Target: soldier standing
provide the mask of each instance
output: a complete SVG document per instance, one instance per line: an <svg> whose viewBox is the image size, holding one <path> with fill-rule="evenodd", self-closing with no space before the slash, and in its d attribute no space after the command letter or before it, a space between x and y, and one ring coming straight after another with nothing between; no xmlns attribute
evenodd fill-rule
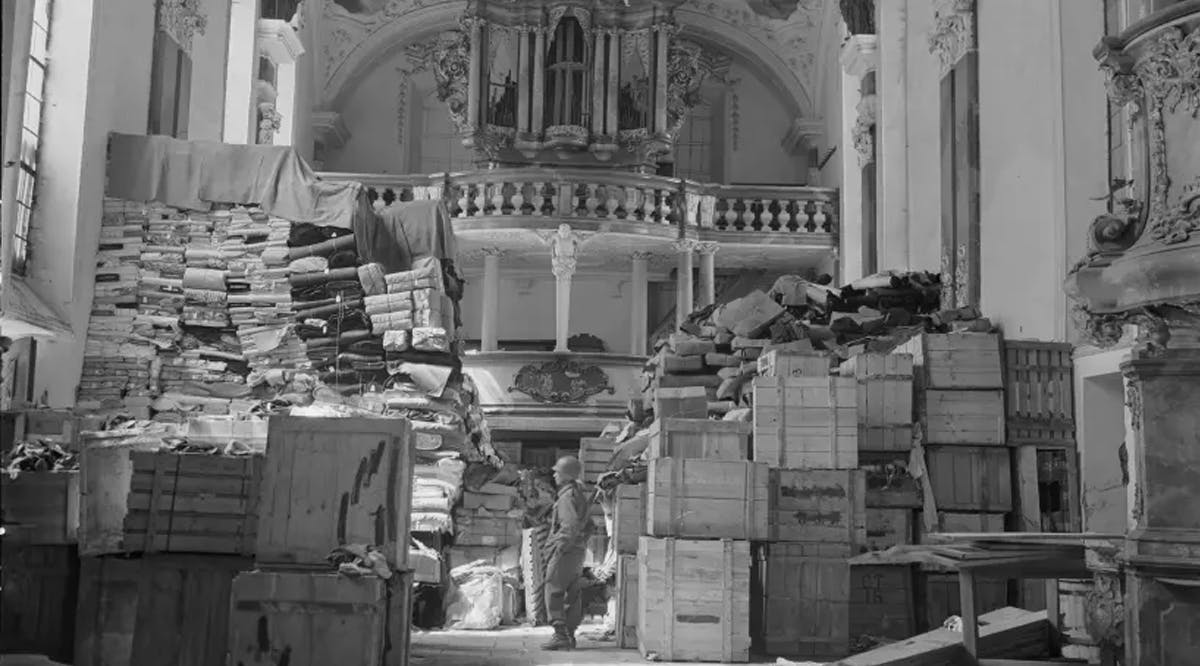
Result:
<svg viewBox="0 0 1200 666"><path fill-rule="evenodd" d="M582 471L581 462L575 456L564 456L558 460L554 468L555 481L558 487L557 499L553 509L550 534L547 540L547 565L545 577L545 594L547 613L555 632L551 640L541 647L546 650L570 650L576 647L575 633L582 619L580 587L586 542L592 527L588 510L589 504L585 489L579 481Z"/></svg>

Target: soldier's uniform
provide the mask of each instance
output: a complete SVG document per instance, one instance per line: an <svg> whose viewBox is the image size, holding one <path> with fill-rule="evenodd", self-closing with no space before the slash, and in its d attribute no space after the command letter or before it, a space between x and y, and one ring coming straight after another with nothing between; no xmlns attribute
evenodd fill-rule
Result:
<svg viewBox="0 0 1200 666"><path fill-rule="evenodd" d="M555 630L554 639L543 647L547 649L569 649L575 646L574 634L582 619L582 608L580 594L580 582L585 555L587 539L590 535L592 526L589 514L589 499L583 485L575 478L561 484L553 511L550 534L546 546L548 555L545 579L545 599L548 617Z"/></svg>

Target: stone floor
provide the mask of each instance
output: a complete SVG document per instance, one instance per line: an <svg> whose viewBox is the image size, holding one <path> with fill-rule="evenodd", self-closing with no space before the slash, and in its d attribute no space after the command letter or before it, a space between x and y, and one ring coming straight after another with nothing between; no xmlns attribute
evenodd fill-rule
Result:
<svg viewBox="0 0 1200 666"><path fill-rule="evenodd" d="M617 649L612 641L602 642L586 638L599 632L597 628L585 626L579 630L578 650L570 652L544 652L538 646L550 638L550 628L513 627L494 631L465 631L457 630L413 631L410 666L511 666L641 664L647 663L635 649ZM656 662L657 666L670 666L675 662Z"/></svg>

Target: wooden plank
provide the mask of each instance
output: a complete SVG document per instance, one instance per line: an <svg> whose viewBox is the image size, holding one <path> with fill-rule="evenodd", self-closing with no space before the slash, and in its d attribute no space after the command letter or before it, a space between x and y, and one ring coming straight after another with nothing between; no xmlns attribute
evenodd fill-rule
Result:
<svg viewBox="0 0 1200 666"><path fill-rule="evenodd" d="M407 663L408 641L404 636L411 621L411 610L405 607L411 596L411 576L399 575L388 581L373 577L351 578L331 573L308 573L255 571L238 575L233 584L233 597L229 636L230 663L258 664L285 661L294 666L320 666L337 663L361 664L365 666L402 666ZM401 597L396 604L389 602L391 594ZM392 643L389 631L401 639Z"/></svg>
<svg viewBox="0 0 1200 666"><path fill-rule="evenodd" d="M80 476L78 470L63 471L21 472L15 479L6 474L0 474L0 521L5 527L5 544L30 545L60 545L76 543L79 529L79 488Z"/></svg>
<svg viewBox="0 0 1200 666"><path fill-rule="evenodd" d="M659 418L648 429L649 444L647 448L647 458L671 457L679 459L694 458L721 460L747 460L749 456L749 442L752 431L751 424L728 421L716 421L705 419Z"/></svg>
<svg viewBox="0 0 1200 666"><path fill-rule="evenodd" d="M275 416L271 420L259 511L257 562L264 564L324 565L326 555L338 545L358 543L377 544L394 567L404 569L407 559L413 468L410 426L406 420L383 418L316 418Z"/></svg>
<svg viewBox="0 0 1200 666"><path fill-rule="evenodd" d="M625 649L638 649L637 633L640 590L638 576L638 563L636 555L620 555L618 561L616 580L616 592L617 596L615 628L617 648Z"/></svg>
<svg viewBox="0 0 1200 666"><path fill-rule="evenodd" d="M79 558L74 545L19 545L11 542L5 537L2 547L2 575L0 585L0 654L20 653L45 655L57 662L73 663L73 641L63 637L73 637L75 633L77 596L79 591Z"/></svg>
<svg viewBox="0 0 1200 666"><path fill-rule="evenodd" d="M810 557L804 546L787 543L772 543L766 546L763 585L765 608L763 616L763 644L767 655L812 658L834 658L844 656L849 651L850 601L850 568L844 557Z"/></svg>
<svg viewBox="0 0 1200 666"><path fill-rule="evenodd" d="M1013 495L1010 456L1008 448L992 447L954 446L931 446L926 448L926 466L938 510L972 512L1007 512L1013 508Z"/></svg>
<svg viewBox="0 0 1200 666"><path fill-rule="evenodd" d="M767 378L759 377L754 380L753 429L753 459L778 468L803 469L852 469L858 466L857 388L854 379L839 377L811 377Z"/></svg>
<svg viewBox="0 0 1200 666"><path fill-rule="evenodd" d="M959 572L959 586L963 640L964 647L971 658L976 658L979 654L979 640L978 609L976 601L975 578L973 571L964 569Z"/></svg>
<svg viewBox="0 0 1200 666"><path fill-rule="evenodd" d="M945 533L973 533L1004 532L1007 514L1001 513L977 513L938 511L938 532ZM928 532L923 521L918 527L919 543L927 543Z"/></svg>
<svg viewBox="0 0 1200 666"><path fill-rule="evenodd" d="M772 469L770 473L770 540L775 541L800 542L815 542L843 548L845 557L857 554L867 543L865 492L865 474L859 470L788 470Z"/></svg>
<svg viewBox="0 0 1200 666"><path fill-rule="evenodd" d="M1016 522L1016 532L1043 532L1038 473L1038 451L1036 447L1028 446L1017 446L1013 450L1014 481L1016 485L1014 492L1014 514Z"/></svg>
<svg viewBox="0 0 1200 666"><path fill-rule="evenodd" d="M980 390L928 390L919 394L917 402L920 421L923 426L924 444L1005 445L1003 392Z"/></svg>
<svg viewBox="0 0 1200 666"><path fill-rule="evenodd" d="M760 462L659 458L649 462L647 492L646 534L658 537L747 539L762 540L769 538L768 467Z"/></svg>
<svg viewBox="0 0 1200 666"><path fill-rule="evenodd" d="M638 577L640 588L637 635L639 650L644 657L664 661L715 661L725 663L748 662L750 646L749 621L750 547L747 541L701 541L642 537L639 543L638 562Z"/></svg>
<svg viewBox="0 0 1200 666"><path fill-rule="evenodd" d="M952 390L975 389L1002 390L1004 386L1002 372L1001 338L999 334L989 333L966 333L932 334L919 334L906 343L896 348L895 353L910 354L913 359L915 384L918 390ZM960 244L966 239L959 239Z"/></svg>
<svg viewBox="0 0 1200 666"><path fill-rule="evenodd" d="M250 558L226 556L148 555L139 559L105 558L84 558L82 562L76 638L75 666L153 666L159 664L176 664L180 666L217 666L224 664L228 643L230 592L234 576L253 567Z"/></svg>
<svg viewBox="0 0 1200 666"><path fill-rule="evenodd" d="M1024 340L1004 340L1005 366L1006 415L1008 439L1012 444L1057 443L1072 447L1075 443L1073 355L1073 345L1064 343Z"/></svg>
<svg viewBox="0 0 1200 666"><path fill-rule="evenodd" d="M638 543L646 521L646 499L647 485L622 485L617 488L614 504L614 510L613 529L617 552L621 554L633 554L637 552Z"/></svg>
<svg viewBox="0 0 1200 666"><path fill-rule="evenodd" d="M1004 608L980 615L980 654L986 657L1035 658L1045 654L1048 624L1043 613L1031 613L1012 608ZM842 666L945 666L967 663L967 656L962 643L962 633L940 628L919 635L845 658L838 663Z"/></svg>
<svg viewBox="0 0 1200 666"><path fill-rule="evenodd" d="M851 604L850 627L850 638L854 638L865 635L903 640L913 635L916 627L915 600L913 586L915 574L913 565L853 565L850 570L850 598Z"/></svg>
<svg viewBox="0 0 1200 666"><path fill-rule="evenodd" d="M787 352L776 350L764 352L756 361L758 375L762 377L826 377L830 374L833 356L826 352Z"/></svg>

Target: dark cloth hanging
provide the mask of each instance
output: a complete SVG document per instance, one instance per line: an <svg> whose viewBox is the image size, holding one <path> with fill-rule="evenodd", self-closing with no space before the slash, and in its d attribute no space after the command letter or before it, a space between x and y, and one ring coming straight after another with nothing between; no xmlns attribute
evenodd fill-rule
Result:
<svg viewBox="0 0 1200 666"><path fill-rule="evenodd" d="M410 270L415 260L425 257L432 257L442 260L452 260L456 254L456 242L448 211L441 199L406 202L395 202L381 210L372 221L356 214L354 230L359 256L365 262L374 262L382 265L386 274Z"/></svg>

